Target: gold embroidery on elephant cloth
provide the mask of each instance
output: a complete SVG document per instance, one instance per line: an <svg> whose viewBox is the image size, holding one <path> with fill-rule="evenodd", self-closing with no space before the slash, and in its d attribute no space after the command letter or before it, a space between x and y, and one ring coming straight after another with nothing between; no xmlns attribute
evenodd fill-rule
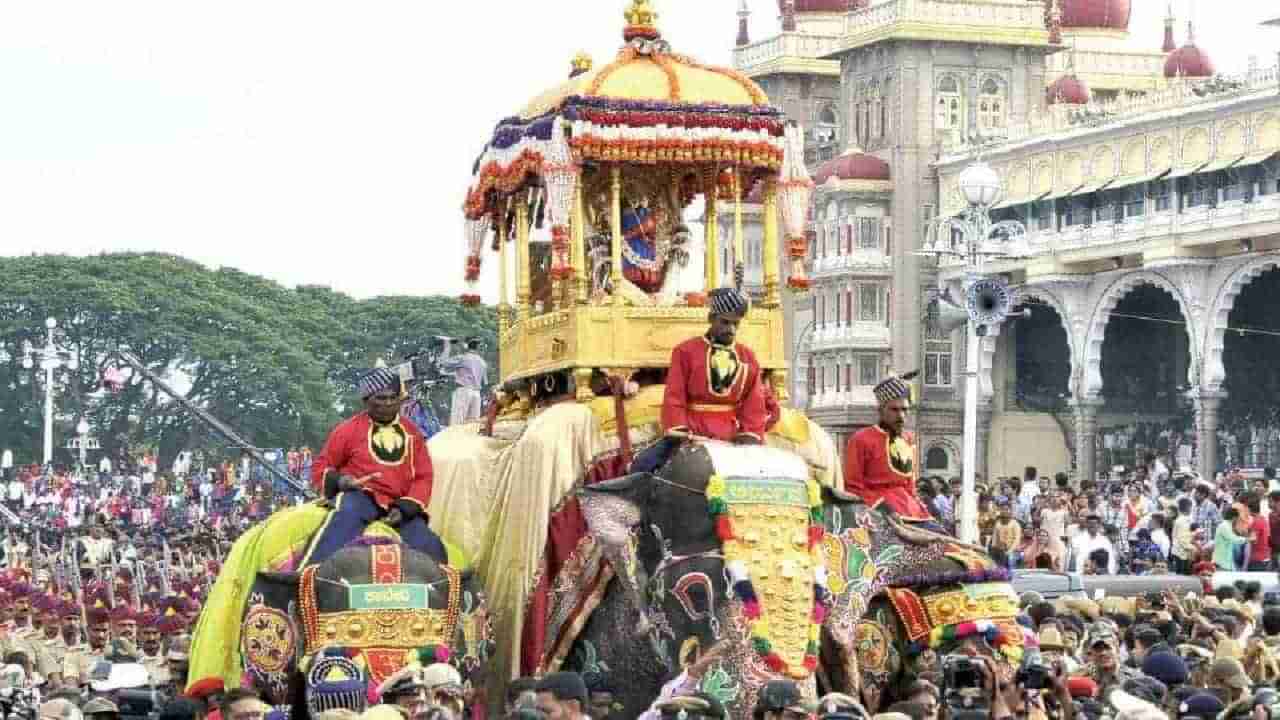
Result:
<svg viewBox="0 0 1280 720"><path fill-rule="evenodd" d="M965 589L923 596L923 599L931 626L936 627L966 622L1016 616L1018 609L1018 601L1011 588L1007 583L988 583L971 586Z"/></svg>
<svg viewBox="0 0 1280 720"><path fill-rule="evenodd" d="M738 561L746 564L761 607L762 617L769 623L772 647L787 664L793 674L800 678L807 678L809 673L803 668L813 607L814 557L808 546L809 511L806 506L751 502L746 504L729 503L728 509L735 537L723 544L726 563ZM735 479L729 478L726 498L751 494L734 490ZM759 484L759 479L745 482Z"/></svg>
<svg viewBox="0 0 1280 720"><path fill-rule="evenodd" d="M330 613L320 616L318 624L318 636L322 646L397 648L411 649L430 644L442 644L452 646L453 628L449 627L447 610L439 609L412 609L408 610L365 610Z"/></svg>

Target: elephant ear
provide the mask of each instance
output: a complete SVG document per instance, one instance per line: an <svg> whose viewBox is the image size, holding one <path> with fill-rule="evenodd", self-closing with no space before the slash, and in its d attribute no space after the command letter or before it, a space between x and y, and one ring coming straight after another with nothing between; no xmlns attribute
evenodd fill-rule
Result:
<svg viewBox="0 0 1280 720"><path fill-rule="evenodd" d="M644 499L654 479L650 473L640 473L584 487L579 492L581 508L590 534L603 544L615 547L628 544L632 529L640 524L644 515L643 509Z"/></svg>

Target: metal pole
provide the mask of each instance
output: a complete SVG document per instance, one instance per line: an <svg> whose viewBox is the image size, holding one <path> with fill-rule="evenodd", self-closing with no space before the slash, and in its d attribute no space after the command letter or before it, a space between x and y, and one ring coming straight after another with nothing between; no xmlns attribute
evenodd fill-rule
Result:
<svg viewBox="0 0 1280 720"><path fill-rule="evenodd" d="M48 334L48 343L41 358L45 373L45 393L43 451L43 463L46 467L51 463L53 451L53 405L55 348L52 328Z"/></svg>
<svg viewBox="0 0 1280 720"><path fill-rule="evenodd" d="M975 545L978 541L976 481L977 447L978 375L978 364L980 360L979 339L972 319L967 325L967 359L965 371L965 400L963 424L963 468L961 506L958 514L960 541Z"/></svg>
<svg viewBox="0 0 1280 720"><path fill-rule="evenodd" d="M82 433L80 436L80 465L83 471L87 464L87 433Z"/></svg>

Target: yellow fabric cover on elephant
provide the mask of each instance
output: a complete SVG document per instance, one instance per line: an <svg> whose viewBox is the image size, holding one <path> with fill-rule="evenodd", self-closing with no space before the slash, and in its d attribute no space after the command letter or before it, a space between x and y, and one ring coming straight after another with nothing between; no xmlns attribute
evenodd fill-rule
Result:
<svg viewBox="0 0 1280 720"><path fill-rule="evenodd" d="M533 589L552 514L579 485L594 459L619 447L613 398L598 398L588 403L559 403L540 410L522 422L504 422L493 438L479 436L477 424L448 428L428 440L435 473L430 511L433 530L459 544L473 561L482 580L499 645L495 653L493 674L499 685L519 671L526 602ZM783 419L767 437L768 445L800 454L820 484L841 486L839 461L834 441L824 430L797 411L783 410ZM647 386L625 403L632 443L639 445L655 438L664 386Z"/></svg>
<svg viewBox="0 0 1280 720"><path fill-rule="evenodd" d="M243 670L239 649L241 624L247 598L259 571L273 572L292 569L291 563L300 557L312 535L318 530L330 511L319 503L310 503L278 511L263 522L250 528L235 542L207 599L192 635L187 690L221 681L226 688L239 687ZM450 565L461 570L468 567L465 553L445 541ZM375 522L366 529L365 536L397 537L396 531L384 523Z"/></svg>

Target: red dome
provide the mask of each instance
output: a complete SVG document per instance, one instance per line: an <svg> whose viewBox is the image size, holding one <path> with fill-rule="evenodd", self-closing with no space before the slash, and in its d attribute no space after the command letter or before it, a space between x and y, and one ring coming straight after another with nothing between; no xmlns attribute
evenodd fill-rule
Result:
<svg viewBox="0 0 1280 720"><path fill-rule="evenodd" d="M1131 0L1061 0L1062 21L1061 26L1065 29L1079 28L1120 30L1127 32L1131 15Z"/></svg>
<svg viewBox="0 0 1280 720"><path fill-rule="evenodd" d="M1072 73L1061 77L1050 85L1047 90L1047 103L1051 105L1056 104L1085 105L1090 101L1090 93L1085 83Z"/></svg>
<svg viewBox="0 0 1280 720"><path fill-rule="evenodd" d="M834 13L841 13L864 8L867 4L867 0L794 0L795 11L799 13L817 12ZM778 0L779 10L784 11L785 0Z"/></svg>
<svg viewBox="0 0 1280 720"><path fill-rule="evenodd" d="M1193 78L1203 78L1212 77L1215 73L1214 65L1208 54L1190 42L1168 54L1164 69L1165 78L1174 78L1179 76Z"/></svg>
<svg viewBox="0 0 1280 720"><path fill-rule="evenodd" d="M874 156L855 149L850 149L840 156L824 163L815 173L813 181L820 186L833 176L839 180L865 180L886 181L890 180L890 168L888 163Z"/></svg>

